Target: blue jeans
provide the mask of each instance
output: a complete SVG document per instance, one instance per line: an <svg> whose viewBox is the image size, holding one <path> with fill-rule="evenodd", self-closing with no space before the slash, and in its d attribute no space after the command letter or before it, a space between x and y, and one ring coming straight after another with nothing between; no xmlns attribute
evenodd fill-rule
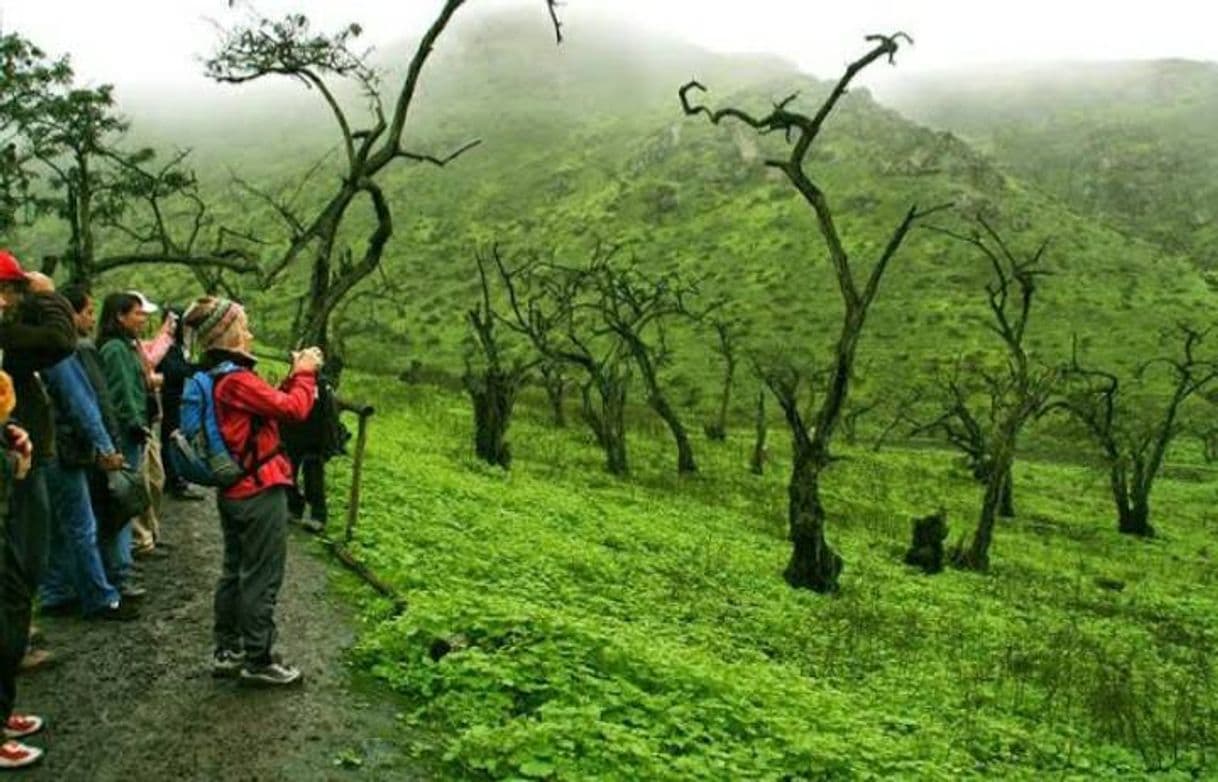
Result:
<svg viewBox="0 0 1218 782"><path fill-rule="evenodd" d="M47 466L47 480L52 513L51 546L49 565L40 587L43 605L57 605L78 597L84 615L97 613L119 599L119 593L106 577L97 537L97 523L89 496L88 479L85 469L52 464Z"/></svg>
<svg viewBox="0 0 1218 782"><path fill-rule="evenodd" d="M121 589L130 576L133 564L133 533L131 520L129 520L101 546L106 575L110 583ZM130 468L139 471L143 449L139 444L124 442L121 448L125 461Z"/></svg>

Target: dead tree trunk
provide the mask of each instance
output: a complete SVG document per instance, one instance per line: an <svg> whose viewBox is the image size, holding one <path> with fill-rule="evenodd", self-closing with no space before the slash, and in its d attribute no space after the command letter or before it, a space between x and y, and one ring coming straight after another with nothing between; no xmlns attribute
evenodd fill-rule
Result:
<svg viewBox="0 0 1218 782"><path fill-rule="evenodd" d="M717 319L712 323L719 341L715 349L724 359L724 374L721 395L715 419L703 428L709 440L725 441L728 414L737 366L737 333L732 323L722 319Z"/></svg>
<svg viewBox="0 0 1218 782"><path fill-rule="evenodd" d="M510 369L504 367L503 349L494 325L501 320L494 309L489 281L486 272L486 260L480 252L475 254L482 294L481 303L467 312L468 321L481 350L483 367L476 372L468 355L466 359L465 385L473 403L475 431L474 435L475 451L478 457L490 464L509 469L511 462L511 451L506 437L516 397L531 365L516 361Z"/></svg>
<svg viewBox="0 0 1218 782"><path fill-rule="evenodd" d="M1016 514L1013 501L1013 471L1011 467L1008 467L1004 476L999 499L998 511L999 516L1006 518L1014 518Z"/></svg>
<svg viewBox="0 0 1218 782"><path fill-rule="evenodd" d="M765 402L766 391L762 389L759 393L755 417L755 438L751 461L751 471L757 475L763 475L768 456L767 445L766 445L768 430Z"/></svg>
<svg viewBox="0 0 1218 782"><path fill-rule="evenodd" d="M565 397L568 385L568 381L562 363L550 361L543 361L540 365L539 371L542 377L542 384L546 393L552 417L552 423L557 427L562 428L566 427L565 406Z"/></svg>
<svg viewBox="0 0 1218 782"><path fill-rule="evenodd" d="M820 593L832 593L838 591L838 579L844 564L840 555L830 547L825 538L825 513L819 497L819 477L823 468L817 463L820 458L810 448L810 442L804 447L796 446L791 480L788 487L789 497L789 522L793 553L783 574L786 581L793 586L807 588Z"/></svg>
<svg viewBox="0 0 1218 782"><path fill-rule="evenodd" d="M628 384L614 373L607 373L605 377L590 382L581 387L582 401L582 413L598 444L604 450L607 471L614 475L623 476L629 474L625 420L625 413ZM594 403L590 393L594 385L597 389L599 403Z"/></svg>
<svg viewBox="0 0 1218 782"><path fill-rule="evenodd" d="M810 431L800 410L799 393L803 379L795 369L785 368L767 373L764 378L780 404L792 434L792 470L788 488L788 516L792 555L784 571L784 577L790 585L823 593L837 592L838 579L843 567L843 560L829 545L824 535L825 513L819 494L820 475L830 462L825 436L814 428Z"/></svg>
<svg viewBox="0 0 1218 782"><path fill-rule="evenodd" d="M476 455L488 464L497 465L507 469L511 464L511 450L506 438L519 381L508 373L497 370L487 370L479 374L467 373L465 377L466 388L473 402L475 430L474 442Z"/></svg>
<svg viewBox="0 0 1218 782"><path fill-rule="evenodd" d="M963 570L986 571L989 565L989 551L993 538L995 522L998 518L1013 452L1005 449L1000 453L995 453L995 469L991 470L986 480L977 527L968 546L961 546L954 552L953 559L955 565Z"/></svg>
<svg viewBox="0 0 1218 782"><path fill-rule="evenodd" d="M1155 531L1150 522L1149 490L1145 488L1145 481L1139 474L1142 470L1136 470L1133 484L1127 479L1124 465L1113 465L1111 469L1111 486L1118 513L1118 531L1122 534L1148 538L1155 536Z"/></svg>

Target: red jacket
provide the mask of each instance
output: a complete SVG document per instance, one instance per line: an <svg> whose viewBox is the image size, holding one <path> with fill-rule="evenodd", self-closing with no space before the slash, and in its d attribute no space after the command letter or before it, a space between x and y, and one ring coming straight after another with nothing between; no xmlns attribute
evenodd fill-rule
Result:
<svg viewBox="0 0 1218 782"><path fill-rule="evenodd" d="M220 377L215 387L216 416L223 438L230 451L243 464L263 462L256 472L223 492L224 498L236 500L248 498L276 486L289 486L293 484L291 463L281 449L278 422L303 422L311 411L316 395L316 376L312 373L291 374L277 390L252 371L239 371ZM252 420L256 417L262 420L252 454L248 445Z"/></svg>

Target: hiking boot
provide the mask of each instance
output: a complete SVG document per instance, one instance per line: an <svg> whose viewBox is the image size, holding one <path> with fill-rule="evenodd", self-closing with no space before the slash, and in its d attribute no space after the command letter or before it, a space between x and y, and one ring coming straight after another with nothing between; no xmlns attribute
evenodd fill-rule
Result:
<svg viewBox="0 0 1218 782"><path fill-rule="evenodd" d="M94 614L89 615L89 619L97 619L111 621L129 621L139 619L140 613L138 608L131 600L120 600L112 603Z"/></svg>
<svg viewBox="0 0 1218 782"><path fill-rule="evenodd" d="M42 718L32 715L26 715L12 714L8 719L4 727L4 739L9 740L21 739L34 735L42 730L45 724Z"/></svg>
<svg viewBox="0 0 1218 782"><path fill-rule="evenodd" d="M284 664L276 658L269 663L260 665L247 664L240 671L240 682L245 685L256 686L283 686L295 684L302 681L302 673L298 669Z"/></svg>
<svg viewBox="0 0 1218 782"><path fill-rule="evenodd" d="M216 678L240 678L245 661L244 653L228 650L219 650L214 654L212 664L212 676Z"/></svg>
<svg viewBox="0 0 1218 782"><path fill-rule="evenodd" d="M0 745L0 770L25 768L34 765L43 757L43 750L23 744L17 741L8 741Z"/></svg>
<svg viewBox="0 0 1218 782"><path fill-rule="evenodd" d="M140 585L129 582L119 588L120 595L123 600L138 600L144 598L147 594L147 590Z"/></svg>
<svg viewBox="0 0 1218 782"><path fill-rule="evenodd" d="M32 672L46 668L53 664L56 658L50 651L43 649L28 649L21 661L19 665L19 672L26 673Z"/></svg>

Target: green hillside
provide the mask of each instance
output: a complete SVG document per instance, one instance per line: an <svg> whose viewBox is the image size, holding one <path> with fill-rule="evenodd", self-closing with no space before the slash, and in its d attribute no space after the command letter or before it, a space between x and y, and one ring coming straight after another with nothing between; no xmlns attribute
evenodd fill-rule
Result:
<svg viewBox="0 0 1218 782"><path fill-rule="evenodd" d="M372 300L353 306L339 326L355 365L397 373L414 361L452 373L461 367L465 309L475 296L474 248L498 240L508 251L547 250L577 262L597 238L622 242L651 268L679 268L703 277L705 294L730 296L752 320L756 347L800 345L813 358L827 349L840 306L810 212L786 182L761 162L780 142L729 125L717 128L681 115L675 88L694 75L711 89L711 99L763 110L776 98L801 89L800 106L813 106L827 86L776 60L721 56L626 28L582 29L558 49L535 20L504 12L462 21L436 51L408 137L411 147L441 153L477 136L484 144L444 170L405 164L391 170L384 186L396 209L396 231L388 250L384 276L364 285L400 284L399 307ZM832 117L808 165L836 205L848 249L864 262L877 253L908 206L954 201L957 209L939 222L961 230L978 213L995 222L1015 245L1029 247L1050 236L1047 264L1056 273L1044 286L1031 343L1045 359L1063 356L1074 333L1099 357L1127 364L1158 348L1161 328L1206 318L1208 292L1192 263L1155 245L1111 229L1015 173L1001 170L957 137L918 126L871 99L863 81ZM990 337L980 326L988 267L970 248L931 232L915 232L892 267L866 335L869 383L880 388L924 373L928 364L986 348ZM280 229L270 208L225 184L230 169L265 188L287 192L332 139L319 100L270 90L275 95L228 118L204 105L136 127L146 134L195 148L226 222L259 235L274 236ZM707 335L680 334L673 373L693 403L718 371L709 358ZM304 270L268 292L250 291L262 336L282 344ZM194 281L170 274L162 280L172 298L189 296ZM350 236L360 238L369 217L354 210ZM401 61L409 46L378 54L386 64ZM35 244L42 250L54 237L44 233ZM306 188L302 203L325 192Z"/></svg>
<svg viewBox="0 0 1218 782"><path fill-rule="evenodd" d="M989 154L1004 171L1038 185L1081 213L1095 215L1190 259L1207 272L1218 267L1218 125L1218 63L1166 60L1162 61L1071 64L946 73L897 81L884 100L917 120L958 133Z"/></svg>

